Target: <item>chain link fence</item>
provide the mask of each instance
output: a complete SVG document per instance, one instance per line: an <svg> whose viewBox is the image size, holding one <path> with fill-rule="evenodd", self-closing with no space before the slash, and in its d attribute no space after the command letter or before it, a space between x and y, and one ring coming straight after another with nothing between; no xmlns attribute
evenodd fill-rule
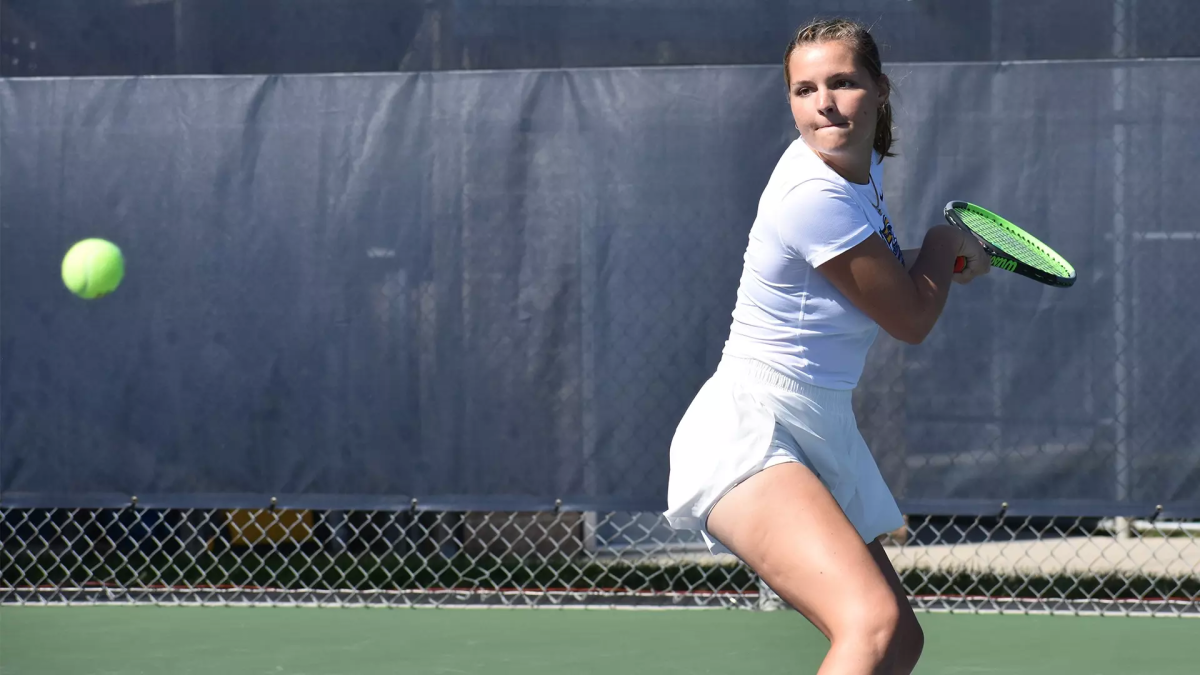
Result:
<svg viewBox="0 0 1200 675"><path fill-rule="evenodd" d="M709 556L699 544L673 535L657 517L646 513L373 511L142 509L131 506L125 509L0 509L0 603L84 603L229 604L410 607L440 605L781 608L780 600L745 567L730 556ZM918 609L938 611L1194 616L1200 613L1200 533L1196 524L1132 520L1128 535L1115 536L1112 519L997 517L910 517L906 528L884 538L885 547Z"/></svg>

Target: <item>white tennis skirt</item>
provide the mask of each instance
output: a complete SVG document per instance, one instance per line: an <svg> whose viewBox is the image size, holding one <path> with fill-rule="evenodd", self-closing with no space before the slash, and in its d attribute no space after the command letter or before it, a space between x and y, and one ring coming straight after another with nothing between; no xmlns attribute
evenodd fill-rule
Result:
<svg viewBox="0 0 1200 675"><path fill-rule="evenodd" d="M713 554L730 551L710 536L705 527L708 515L719 499L738 484L766 468L788 462L800 462L812 470L826 486L866 544L904 524L901 513L857 427L852 408L852 391L823 388L794 380L760 361L725 356L714 374L696 396L678 426L671 445L667 519L674 529L700 531Z"/></svg>

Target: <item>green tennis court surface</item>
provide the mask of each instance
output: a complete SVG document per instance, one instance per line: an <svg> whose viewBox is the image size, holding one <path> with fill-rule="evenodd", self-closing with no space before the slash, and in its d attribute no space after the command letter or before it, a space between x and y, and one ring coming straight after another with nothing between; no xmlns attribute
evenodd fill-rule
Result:
<svg viewBox="0 0 1200 675"><path fill-rule="evenodd" d="M0 609L0 673L7 675L85 675L283 674L287 675L452 674L506 675L514 674L809 673L815 672L825 648L825 638L792 612L560 610L434 610L250 608L86 607L7 607ZM1200 623L1186 619L1118 618L920 614L927 636L926 654L916 672L928 674L1166 675L1198 672Z"/></svg>

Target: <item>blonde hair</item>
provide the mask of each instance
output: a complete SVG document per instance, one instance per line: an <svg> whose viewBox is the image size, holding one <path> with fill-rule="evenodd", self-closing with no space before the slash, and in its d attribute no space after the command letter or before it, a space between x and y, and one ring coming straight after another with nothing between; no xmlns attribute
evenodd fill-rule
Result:
<svg viewBox="0 0 1200 675"><path fill-rule="evenodd" d="M785 85L790 89L789 59L795 50L801 46L839 40L848 46L878 85L887 86L877 45L866 27L847 19L835 18L831 19L817 19L800 28L786 49L783 60L784 65ZM890 151L893 144L893 110L890 102L886 102L879 108L873 146L881 158L895 155Z"/></svg>

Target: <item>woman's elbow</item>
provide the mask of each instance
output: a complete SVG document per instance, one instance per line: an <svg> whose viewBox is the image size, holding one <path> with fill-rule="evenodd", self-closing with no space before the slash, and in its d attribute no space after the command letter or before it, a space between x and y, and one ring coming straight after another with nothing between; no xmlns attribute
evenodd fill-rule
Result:
<svg viewBox="0 0 1200 675"><path fill-rule="evenodd" d="M919 321L906 321L901 324L887 328L887 332L894 338L910 345L919 345L927 338L931 331L933 326L931 323Z"/></svg>

